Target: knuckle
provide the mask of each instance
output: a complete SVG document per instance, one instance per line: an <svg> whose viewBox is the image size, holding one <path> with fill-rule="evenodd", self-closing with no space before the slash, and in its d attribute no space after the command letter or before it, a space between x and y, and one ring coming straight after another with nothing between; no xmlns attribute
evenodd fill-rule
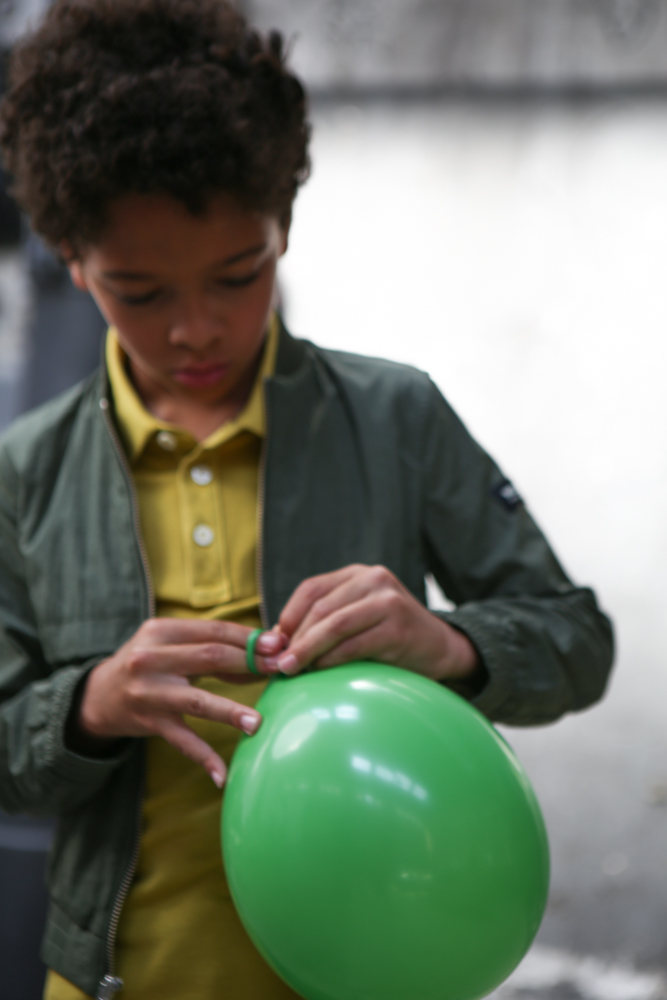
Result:
<svg viewBox="0 0 667 1000"><path fill-rule="evenodd" d="M393 584L395 579L392 573L383 565L374 565L370 570L372 582L378 587L384 587Z"/></svg>
<svg viewBox="0 0 667 1000"><path fill-rule="evenodd" d="M162 628L162 623L156 618L152 618L143 622L139 630L139 631L143 636L152 641L158 640L161 634Z"/></svg>
<svg viewBox="0 0 667 1000"><path fill-rule="evenodd" d="M220 644L212 642L203 644L199 648L198 653L205 665L214 666L218 666L222 658L220 654Z"/></svg>
<svg viewBox="0 0 667 1000"><path fill-rule="evenodd" d="M206 711L207 701L205 694L196 688L191 688L191 692L188 699L189 703L188 708L190 714L197 716L201 716Z"/></svg>
<svg viewBox="0 0 667 1000"><path fill-rule="evenodd" d="M403 602L401 594L397 590L389 589L383 595L383 602L387 610L392 616L397 614L402 610Z"/></svg>
<svg viewBox="0 0 667 1000"><path fill-rule="evenodd" d="M318 578L312 578L305 581L302 585L302 594L304 598L310 602L314 602L321 596L322 590L322 584Z"/></svg>
<svg viewBox="0 0 667 1000"><path fill-rule="evenodd" d="M347 609L342 609L333 615L332 614L330 625L332 635L337 638L346 636L349 629L350 617L349 613Z"/></svg>
<svg viewBox="0 0 667 1000"><path fill-rule="evenodd" d="M146 690L145 685L135 680L127 684L125 690L125 700L130 709L136 713L140 707L145 706L146 696Z"/></svg>
<svg viewBox="0 0 667 1000"><path fill-rule="evenodd" d="M217 620L210 623L213 627L213 631L216 637L216 641L210 645L214 645L228 642L234 629L230 622Z"/></svg>
<svg viewBox="0 0 667 1000"><path fill-rule="evenodd" d="M318 620L325 618L328 612L328 607L329 603L324 597L320 596L312 603L311 611L314 617Z"/></svg>
<svg viewBox="0 0 667 1000"><path fill-rule="evenodd" d="M135 675L144 673L149 667L152 659L150 651L142 647L137 647L128 652L127 668L130 674Z"/></svg>

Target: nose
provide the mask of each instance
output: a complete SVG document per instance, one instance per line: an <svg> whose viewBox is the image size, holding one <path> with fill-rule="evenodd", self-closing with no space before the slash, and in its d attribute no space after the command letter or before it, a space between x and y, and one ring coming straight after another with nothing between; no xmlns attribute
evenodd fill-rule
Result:
<svg viewBox="0 0 667 1000"><path fill-rule="evenodd" d="M224 325L220 316L214 313L204 295L192 295L182 300L174 314L169 334L169 340L172 345L185 347L198 352L203 351L222 335Z"/></svg>

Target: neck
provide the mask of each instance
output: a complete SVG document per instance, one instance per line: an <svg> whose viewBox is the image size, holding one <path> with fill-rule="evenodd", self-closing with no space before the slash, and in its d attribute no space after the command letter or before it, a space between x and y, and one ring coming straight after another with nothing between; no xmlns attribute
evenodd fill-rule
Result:
<svg viewBox="0 0 667 1000"><path fill-rule="evenodd" d="M132 365L131 359L127 358L127 372L146 409L159 420L175 425L189 432L199 443L221 427L235 419L242 411L249 399L261 364L264 348L263 344L256 358L236 384L219 399L205 402L195 396L177 395L166 390Z"/></svg>

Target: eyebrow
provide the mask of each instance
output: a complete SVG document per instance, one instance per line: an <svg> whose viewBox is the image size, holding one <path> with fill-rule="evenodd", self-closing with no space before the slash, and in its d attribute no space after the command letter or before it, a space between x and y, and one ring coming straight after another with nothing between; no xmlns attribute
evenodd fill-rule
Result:
<svg viewBox="0 0 667 1000"><path fill-rule="evenodd" d="M117 270L103 272L103 277L114 280L135 281L140 282L154 279L156 275L146 272L138 272ZM267 243L263 243L231 256L222 261L216 262L212 268L227 267L237 263L249 257L255 256L262 252L266 249Z"/></svg>

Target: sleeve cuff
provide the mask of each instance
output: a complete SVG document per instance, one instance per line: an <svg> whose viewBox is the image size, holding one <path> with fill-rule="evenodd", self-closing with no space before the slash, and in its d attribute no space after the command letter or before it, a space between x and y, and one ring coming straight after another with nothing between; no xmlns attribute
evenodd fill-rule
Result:
<svg viewBox="0 0 667 1000"><path fill-rule="evenodd" d="M66 735L68 720L81 683L102 658L97 658L79 667L70 667L62 669L47 682L54 685L52 709L46 732L44 765L59 779L99 787L107 778L131 753L134 741L128 738L119 740L110 746L111 752L101 756L88 756L68 748Z"/></svg>
<svg viewBox="0 0 667 1000"><path fill-rule="evenodd" d="M512 656L508 650L513 644L513 636L500 634L497 621L489 625L483 613L474 605L467 605L450 612L435 612L441 620L462 632L470 641L478 652L484 672L464 681L462 690L454 689L465 697L483 714L491 719L502 717L503 712L511 698L510 676L507 661ZM507 625L500 630L502 634L508 630Z"/></svg>

